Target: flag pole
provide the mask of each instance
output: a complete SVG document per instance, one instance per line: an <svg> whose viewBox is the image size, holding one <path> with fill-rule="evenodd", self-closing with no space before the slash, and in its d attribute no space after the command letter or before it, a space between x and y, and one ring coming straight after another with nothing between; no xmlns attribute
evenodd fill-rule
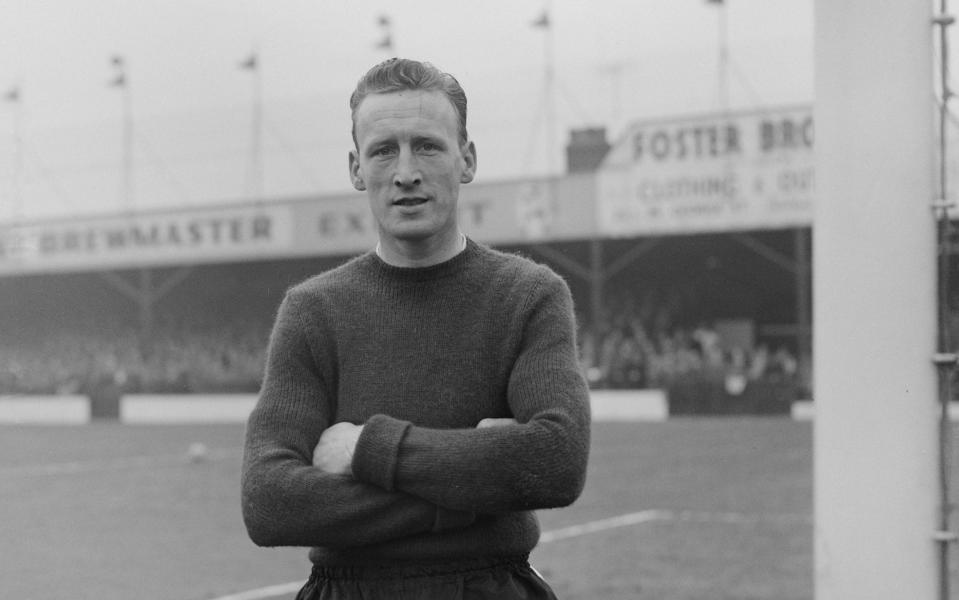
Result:
<svg viewBox="0 0 959 600"><path fill-rule="evenodd" d="M14 220L19 222L24 216L24 202L22 185L23 157L24 154L23 149L24 144L23 139L23 110L18 91L17 95L16 106L14 110L14 138L15 144L14 153Z"/></svg>
<svg viewBox="0 0 959 600"><path fill-rule="evenodd" d="M720 109L723 114L727 113L730 107L729 86L729 54L727 8L725 0L706 0L710 4L716 5L717 9L717 79L718 101Z"/></svg>
<svg viewBox="0 0 959 600"><path fill-rule="evenodd" d="M134 166L133 147L134 125L133 119L132 96L127 66L125 58L119 55L114 55L111 60L115 73L114 77L110 82L111 87L120 88L121 95L122 125L122 151L121 202L126 212L132 212L134 208L134 189L133 174Z"/></svg>
<svg viewBox="0 0 959 600"><path fill-rule="evenodd" d="M546 23L544 29L544 52L546 107L546 123L547 133L546 137L547 163L547 171L550 177L555 176L555 135L556 115L555 96L554 92L555 86L555 65L551 1L547 0L545 12Z"/></svg>
<svg viewBox="0 0 959 600"><path fill-rule="evenodd" d="M259 208L264 199L265 193L265 164L263 148L264 113L262 68L258 35L252 32L256 30L257 16L257 2L253 0L248 0L246 5L251 35L252 48L246 58L239 63L239 69L250 72L250 128L249 169L246 179L247 193L251 194L253 202Z"/></svg>
<svg viewBox="0 0 959 600"><path fill-rule="evenodd" d="M263 110L261 65L258 50L254 49L251 59L253 63L252 70L252 96L251 135L253 179L253 188L254 200L259 203L263 200L264 188L264 167L262 147L262 132Z"/></svg>
<svg viewBox="0 0 959 600"><path fill-rule="evenodd" d="M127 210L133 212L135 208L133 175L134 169L134 151L133 144L134 128L132 104L132 96L129 84L124 85L123 95L124 149L124 188Z"/></svg>
<svg viewBox="0 0 959 600"><path fill-rule="evenodd" d="M251 54L239 64L239 68L251 72L250 150L250 162L247 180L248 190L255 202L259 203L263 200L264 192L264 164L262 146L263 117L262 78L258 47L255 44Z"/></svg>
<svg viewBox="0 0 959 600"><path fill-rule="evenodd" d="M728 16L726 3L722 2L719 6L719 79L720 102L721 107L724 112L729 110L730 106L729 87L729 52L728 29Z"/></svg>
<svg viewBox="0 0 959 600"><path fill-rule="evenodd" d="M21 95L19 85L10 89L6 94L4 98L7 102L13 105L11 112L12 118L13 154L11 219L15 222L20 221L23 217L22 177L23 159L22 113Z"/></svg>
<svg viewBox="0 0 959 600"><path fill-rule="evenodd" d="M531 26L544 31L543 61L544 77L543 75L544 113L546 124L545 142L546 146L546 166L548 175L553 176L554 169L553 151L555 147L555 103L553 94L555 74L552 25L551 18L551 2L548 0L539 18L532 22Z"/></svg>

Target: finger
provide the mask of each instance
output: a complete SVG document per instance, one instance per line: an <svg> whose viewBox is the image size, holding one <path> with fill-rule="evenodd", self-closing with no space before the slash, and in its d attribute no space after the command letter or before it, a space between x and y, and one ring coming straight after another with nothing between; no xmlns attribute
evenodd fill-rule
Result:
<svg viewBox="0 0 959 600"><path fill-rule="evenodd" d="M478 423L477 428L499 427L518 423L519 422L512 418L485 418Z"/></svg>

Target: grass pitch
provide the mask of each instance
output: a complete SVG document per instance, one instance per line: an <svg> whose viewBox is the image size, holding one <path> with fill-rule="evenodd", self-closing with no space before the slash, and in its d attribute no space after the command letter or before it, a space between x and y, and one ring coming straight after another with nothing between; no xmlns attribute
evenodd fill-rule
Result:
<svg viewBox="0 0 959 600"><path fill-rule="evenodd" d="M305 548L261 549L247 539L240 516L239 475L243 428L238 425L195 426L94 424L80 427L0 426L0 598L105 600L135 597L142 600L209 600L277 584L303 581L310 574ZM812 599L812 426L780 418L686 419L657 423L595 423L587 489L574 506L540 513L546 541L533 552L532 561L563 599L794 600ZM190 446L198 441L208 448L202 461L190 456Z"/></svg>

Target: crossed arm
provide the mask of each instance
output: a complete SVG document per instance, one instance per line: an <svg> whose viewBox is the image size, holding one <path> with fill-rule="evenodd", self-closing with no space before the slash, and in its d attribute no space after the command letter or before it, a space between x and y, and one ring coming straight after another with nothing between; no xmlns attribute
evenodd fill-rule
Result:
<svg viewBox="0 0 959 600"><path fill-rule="evenodd" d="M249 429L244 461L243 486L243 514L251 539L260 546L308 546L353 547L387 541L412 535L462 528L476 521L476 512L450 509L402 491L388 491L357 479L349 472L357 438L364 427L341 422L325 430L312 453L312 464L306 460L301 443L301 429L286 422L283 430L291 433L285 440L255 441L257 429L274 429L268 422L260 421ZM486 419L477 426L483 428L513 423L513 419ZM254 418L268 420L266 414Z"/></svg>
<svg viewBox="0 0 959 600"><path fill-rule="evenodd" d="M321 447L336 447L342 454L348 451L342 440L327 434L314 449L315 432L323 428L323 418L315 411L294 409L290 404L270 402L268 394L253 411L247 428L242 479L242 507L244 520L251 539L260 546L308 546L351 547L377 543L413 535L464 527L476 521L475 513L451 510L407 493L385 490L357 480L341 468L319 468L313 464L314 455L326 454L332 459L336 453L320 451ZM306 377L291 395L306 397L317 392ZM348 429L343 423L326 430L341 434Z"/></svg>
<svg viewBox="0 0 959 600"><path fill-rule="evenodd" d="M586 388L576 364L569 317L547 310L536 312L528 325L530 342L514 365L507 391L515 419L484 419L473 429L440 430L424 428L384 415L375 415L361 425L332 423L322 401L324 386L293 301L287 298L277 319L261 398L248 423L243 470L243 514L251 538L259 545L356 546L469 526L478 515L561 506L571 503L583 488L588 447L589 418ZM561 287L559 313L572 312L567 289Z"/></svg>
<svg viewBox="0 0 959 600"><path fill-rule="evenodd" d="M330 427L323 432L313 452L313 465L319 468L322 472L334 475L347 475L352 476L352 462L357 442L363 430L363 425L356 425L346 422L341 422ZM484 418L477 425L478 429L518 424L517 420L510 418Z"/></svg>

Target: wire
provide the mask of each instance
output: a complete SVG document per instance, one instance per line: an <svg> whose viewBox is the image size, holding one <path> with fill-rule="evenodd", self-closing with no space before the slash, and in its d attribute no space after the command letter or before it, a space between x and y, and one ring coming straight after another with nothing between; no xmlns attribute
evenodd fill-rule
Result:
<svg viewBox="0 0 959 600"><path fill-rule="evenodd" d="M545 112L538 109L532 121L528 140L528 144L526 152L522 162L524 172L527 172L531 169L536 146L538 140L540 128Z"/></svg>
<svg viewBox="0 0 959 600"><path fill-rule="evenodd" d="M570 91L559 77L555 77L555 84L567 105L577 115L577 119L584 123L595 123L590 114L579 101Z"/></svg>
<svg viewBox="0 0 959 600"><path fill-rule="evenodd" d="M156 151L152 143L140 130L135 135L136 141L139 142L145 153L149 155L150 161L148 165L156 170L160 174L182 199L188 202L193 201L193 197L187 192L185 186L175 177L167 166L165 162Z"/></svg>
<svg viewBox="0 0 959 600"><path fill-rule="evenodd" d="M727 59L732 72L737 78L742 86L750 97L754 106L765 106L766 104L751 82L746 76L741 66L734 58L731 52Z"/></svg>
<svg viewBox="0 0 959 600"><path fill-rule="evenodd" d="M72 196L66 193L63 187L54 172L50 169L31 145L24 141L21 141L24 156L32 162L36 168L41 180L45 183L63 205L74 209L77 205Z"/></svg>
<svg viewBox="0 0 959 600"><path fill-rule="evenodd" d="M309 168L302 160L300 154L274 121L270 119L264 110L263 119L263 124L267 133L271 136L278 148L282 151L306 182L310 185L316 187L320 187L322 183L312 169Z"/></svg>

